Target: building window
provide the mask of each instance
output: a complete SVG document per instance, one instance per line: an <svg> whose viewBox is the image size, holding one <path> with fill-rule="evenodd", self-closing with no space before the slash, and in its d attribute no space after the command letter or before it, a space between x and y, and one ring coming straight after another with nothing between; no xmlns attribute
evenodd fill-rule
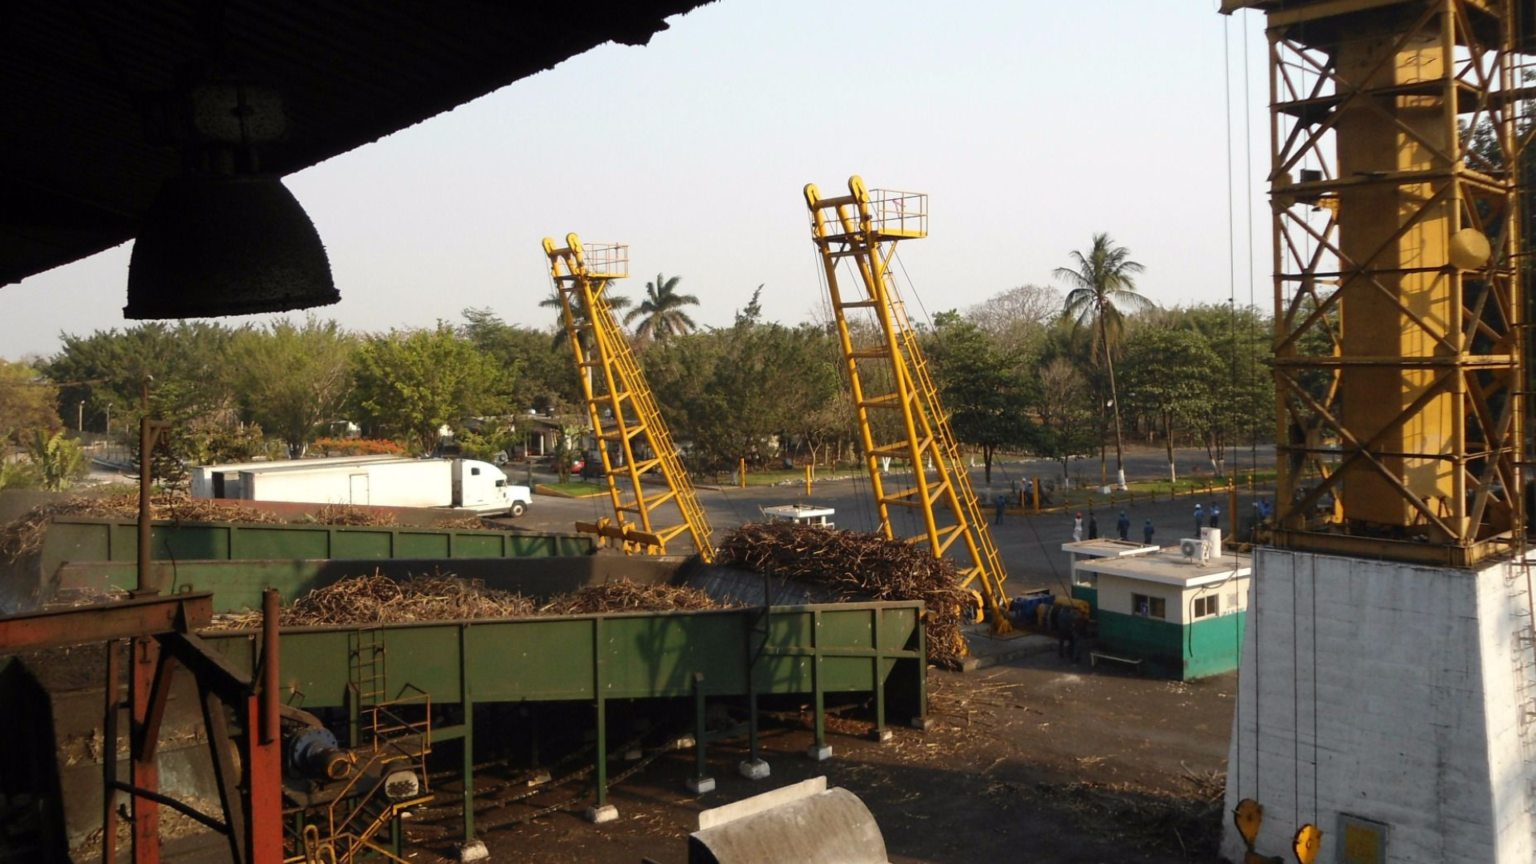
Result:
<svg viewBox="0 0 1536 864"><path fill-rule="evenodd" d="M1132 614L1142 617L1147 617L1161 619L1166 619L1166 607L1164 598L1138 594L1132 594Z"/></svg>
<svg viewBox="0 0 1536 864"><path fill-rule="evenodd" d="M1214 595L1210 596L1198 597L1194 600L1192 617L1195 619L1217 615L1219 612L1219 595Z"/></svg>

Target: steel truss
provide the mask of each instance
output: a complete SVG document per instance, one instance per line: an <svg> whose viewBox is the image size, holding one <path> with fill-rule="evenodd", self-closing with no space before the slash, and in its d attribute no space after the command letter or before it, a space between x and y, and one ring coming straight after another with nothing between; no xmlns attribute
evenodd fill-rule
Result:
<svg viewBox="0 0 1536 864"><path fill-rule="evenodd" d="M1284 546L1466 566L1503 548L1522 523L1523 361L1517 166L1522 148L1516 132L1520 102L1511 0L1423 0L1384 4L1294 3L1269 9L1271 125L1278 504L1272 542Z"/></svg>
<svg viewBox="0 0 1536 864"><path fill-rule="evenodd" d="M582 245L575 233L567 235L567 245L560 249L550 237L543 241L589 416L597 441L615 520L576 524L577 529L619 543L626 552L667 553L667 543L688 532L699 555L707 562L713 561L712 531L646 381L603 293L610 281L629 275L626 245ZM666 484L665 491L644 489L641 477L655 468ZM655 512L669 503L676 504L676 515L670 520Z"/></svg>

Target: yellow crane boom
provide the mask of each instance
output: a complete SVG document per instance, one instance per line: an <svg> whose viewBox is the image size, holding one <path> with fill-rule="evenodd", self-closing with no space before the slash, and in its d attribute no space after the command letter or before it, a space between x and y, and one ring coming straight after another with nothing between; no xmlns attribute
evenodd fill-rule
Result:
<svg viewBox="0 0 1536 864"><path fill-rule="evenodd" d="M583 244L573 232L561 248L549 237L542 241L596 439L615 519L576 524L577 529L618 542L625 551L667 554L667 543L687 532L702 560L713 561L712 530L638 364L604 294L609 281L629 275L627 246L612 244ZM646 490L641 478L654 468L667 488Z"/></svg>
<svg viewBox="0 0 1536 864"><path fill-rule="evenodd" d="M962 585L979 595L995 632L1012 630L1002 606L1006 571L960 457L959 447L888 267L898 241L927 235L927 195L867 189L860 176L848 180L849 195L824 199L813 183L803 189L811 217L812 237L822 260L842 352L851 387L862 447L883 534L895 540L891 508L908 508L920 514L924 529L910 541L927 544L935 557L941 557L959 541L963 552ZM907 459L913 470L913 487L889 491L879 463L882 457ZM878 340L858 345L847 318L850 310L869 311L878 325ZM880 411L894 411L900 425L891 440L877 441L872 419ZM858 275L858 287L846 297L838 279L838 262L848 259ZM865 364L884 368L884 375L865 368ZM951 518L941 521L939 510L947 510Z"/></svg>

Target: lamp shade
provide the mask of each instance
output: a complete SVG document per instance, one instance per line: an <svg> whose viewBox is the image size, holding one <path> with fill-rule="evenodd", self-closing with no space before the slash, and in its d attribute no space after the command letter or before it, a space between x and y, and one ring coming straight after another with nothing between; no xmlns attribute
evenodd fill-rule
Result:
<svg viewBox="0 0 1536 864"><path fill-rule="evenodd" d="M167 319L236 315L307 308L333 304L339 300L321 238L303 208L278 177L266 175L176 177L167 180L141 226L131 255L125 316L131 319Z"/></svg>

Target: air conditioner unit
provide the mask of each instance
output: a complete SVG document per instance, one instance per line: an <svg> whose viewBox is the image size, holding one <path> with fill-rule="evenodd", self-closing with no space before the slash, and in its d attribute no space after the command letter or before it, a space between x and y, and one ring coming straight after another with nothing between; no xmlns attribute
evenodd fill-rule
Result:
<svg viewBox="0 0 1536 864"><path fill-rule="evenodd" d="M1209 546L1200 539L1185 538L1180 540L1180 551L1186 562L1193 563L1197 561L1202 564L1206 563L1209 559Z"/></svg>

